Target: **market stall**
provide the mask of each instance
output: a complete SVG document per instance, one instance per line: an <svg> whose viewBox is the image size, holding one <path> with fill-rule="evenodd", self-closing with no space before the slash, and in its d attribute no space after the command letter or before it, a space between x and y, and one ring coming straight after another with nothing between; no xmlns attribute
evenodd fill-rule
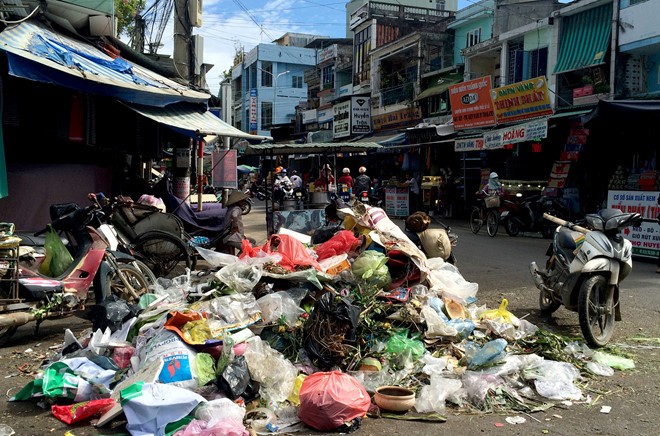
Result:
<svg viewBox="0 0 660 436"><path fill-rule="evenodd" d="M324 209L329 202L329 193L336 192L330 182L326 180L325 186L317 186L309 194L309 199L304 210L275 210L272 196L266 199L266 222L268 235L276 233L283 227L301 233L311 235L315 229L323 225L325 220ZM337 153L365 153L369 150L380 149L381 145L375 142L361 142L357 143L341 142L334 142L330 143L276 143L244 144L238 151L242 154L248 156L258 155L273 161L275 156L304 155L320 155L322 161L331 162L330 159L335 157ZM334 180L338 179L337 169L333 159L330 168L333 172L332 176ZM271 177L268 188L272 192L273 182Z"/></svg>

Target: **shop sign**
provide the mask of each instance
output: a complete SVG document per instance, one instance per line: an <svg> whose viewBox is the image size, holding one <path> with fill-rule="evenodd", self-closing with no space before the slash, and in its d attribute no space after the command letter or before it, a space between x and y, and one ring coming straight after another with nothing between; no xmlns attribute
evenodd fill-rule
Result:
<svg viewBox="0 0 660 436"><path fill-rule="evenodd" d="M455 129L462 129L496 125L495 116L490 94L491 88L491 80L490 76L485 76L477 79L450 86L449 91L452 110L452 116Z"/></svg>
<svg viewBox="0 0 660 436"><path fill-rule="evenodd" d="M389 216L404 217L409 215L409 188L389 187L385 187L385 211Z"/></svg>
<svg viewBox="0 0 660 436"><path fill-rule="evenodd" d="M348 96L353 94L353 86L352 84L348 84L339 88L339 92L338 97L343 97Z"/></svg>
<svg viewBox="0 0 660 436"><path fill-rule="evenodd" d="M373 129L377 131L378 130L393 128L398 126L409 125L420 120L421 118L421 112L419 108L415 108L411 109L405 109L381 115L372 116Z"/></svg>
<svg viewBox="0 0 660 436"><path fill-rule="evenodd" d="M351 134L366 134L371 132L371 114L370 101L369 97L351 97Z"/></svg>
<svg viewBox="0 0 660 436"><path fill-rule="evenodd" d="M510 144L530 141L547 137L547 119L542 119L520 124L518 125L485 133L484 136L484 149L503 149L505 144Z"/></svg>
<svg viewBox="0 0 660 436"><path fill-rule="evenodd" d="M257 128L257 112L258 114L257 107L258 106L257 99L257 90L258 89L254 88L250 90L250 119L249 128L250 132L256 132Z"/></svg>
<svg viewBox="0 0 660 436"><path fill-rule="evenodd" d="M496 118L498 123L506 123L544 116L553 114L552 106L550 100L545 77L541 76L533 79L516 83L491 90L491 96Z"/></svg>
<svg viewBox="0 0 660 436"><path fill-rule="evenodd" d="M325 61L332 59L336 57L337 50L337 46L338 45L334 44L329 47L327 47L318 51L318 64L322 63Z"/></svg>
<svg viewBox="0 0 660 436"><path fill-rule="evenodd" d="M215 150L212 156L214 164L212 172L213 186L216 187L237 189L238 185L237 162L237 150Z"/></svg>
<svg viewBox="0 0 660 436"><path fill-rule="evenodd" d="M316 108L311 110L303 111L302 114L302 122L303 124L307 124L315 122L317 122L317 112Z"/></svg>
<svg viewBox="0 0 660 436"><path fill-rule="evenodd" d="M322 110L320 109L317 110L317 119L318 123L325 123L333 121L333 109L331 108L327 108Z"/></svg>
<svg viewBox="0 0 660 436"><path fill-rule="evenodd" d="M610 190L608 193L607 204L608 208L615 208L627 213L640 213L644 220L640 227L629 227L622 233L625 238L631 241L633 248L633 254L654 259L657 259L660 252L660 225L657 218L660 213L660 205L658 205L658 196L660 196L660 191L636 191Z"/></svg>
<svg viewBox="0 0 660 436"><path fill-rule="evenodd" d="M350 136L350 105L351 101L349 100L344 102L337 104L333 106L333 138L339 138L346 137Z"/></svg>
<svg viewBox="0 0 660 436"><path fill-rule="evenodd" d="M461 152L465 151L469 151L482 150L484 147L484 140L482 136L478 138L462 139L456 139L455 142L454 151Z"/></svg>

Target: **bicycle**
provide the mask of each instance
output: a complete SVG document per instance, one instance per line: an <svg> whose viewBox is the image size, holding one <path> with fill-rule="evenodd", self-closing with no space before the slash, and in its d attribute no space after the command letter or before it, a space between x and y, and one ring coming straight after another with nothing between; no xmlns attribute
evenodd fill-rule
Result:
<svg viewBox="0 0 660 436"><path fill-rule="evenodd" d="M471 230L474 234L478 234L485 220L486 225L486 229L489 236L493 237L497 235L499 224L499 214L498 210L500 203L500 199L498 195L489 196L483 192L477 192L477 195L480 196L478 204L473 206L469 221Z"/></svg>

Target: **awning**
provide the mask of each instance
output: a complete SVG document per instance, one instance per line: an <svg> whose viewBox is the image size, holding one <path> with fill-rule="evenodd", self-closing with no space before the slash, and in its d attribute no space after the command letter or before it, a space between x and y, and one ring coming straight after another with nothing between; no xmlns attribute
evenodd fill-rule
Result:
<svg viewBox="0 0 660 436"><path fill-rule="evenodd" d="M660 100L601 100L593 111L582 117L582 122L586 124L598 121L602 123L617 126L622 129L626 126L637 128L641 125L657 125L660 121Z"/></svg>
<svg viewBox="0 0 660 436"><path fill-rule="evenodd" d="M10 26L0 33L0 49L7 53L9 74L26 79L65 87L92 94L113 97L126 102L157 106L164 106L177 102L206 103L211 95L196 91L147 69L132 63L122 58L114 58L92 45L56 32L36 21L26 21L19 24Z"/></svg>
<svg viewBox="0 0 660 436"><path fill-rule="evenodd" d="M448 90L450 86L455 84L459 82L445 80L444 82L440 84L426 89L416 96L413 101L417 101L433 96L441 94Z"/></svg>
<svg viewBox="0 0 660 436"><path fill-rule="evenodd" d="M562 31L558 57L553 74L565 73L571 71L603 64L610 44L612 17L612 2L575 15L562 17Z"/></svg>
<svg viewBox="0 0 660 436"><path fill-rule="evenodd" d="M252 135L242 131L228 124L209 111L205 109L205 106L186 103L179 103L161 107L124 103L128 107L138 113L159 123L170 127L179 132L190 137L196 137L196 130L206 136L205 139L209 144L213 139L208 136L214 136L269 140L273 138L266 136Z"/></svg>
<svg viewBox="0 0 660 436"><path fill-rule="evenodd" d="M380 132L367 136L365 136L354 141L351 141L351 143L365 143L372 142L377 143L383 146L400 145L406 143L406 134L395 131L386 131L384 132Z"/></svg>
<svg viewBox="0 0 660 436"><path fill-rule="evenodd" d="M289 143L281 144L264 143L258 144L244 144L238 152L242 151L244 155L256 155L265 154L270 152L281 155L292 154L303 154L301 153L315 154L341 152L363 152L372 149L377 149L382 148L380 144L373 142L352 143L348 142L338 142L334 143L309 143L293 144Z"/></svg>
<svg viewBox="0 0 660 436"><path fill-rule="evenodd" d="M592 112L593 108L592 106L592 108L579 110L568 111L564 112L556 113L549 117L549 119L566 118L564 117L580 116Z"/></svg>

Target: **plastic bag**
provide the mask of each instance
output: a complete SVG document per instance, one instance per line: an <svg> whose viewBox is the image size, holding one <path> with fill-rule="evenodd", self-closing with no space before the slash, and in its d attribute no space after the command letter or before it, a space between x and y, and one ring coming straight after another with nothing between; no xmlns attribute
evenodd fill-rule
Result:
<svg viewBox="0 0 660 436"><path fill-rule="evenodd" d="M516 327L519 325L519 320L517 317L507 310L508 301L505 297L501 303L500 307L497 309L486 310L480 314L480 319L488 319L493 320L497 322L503 323L507 323L511 324Z"/></svg>
<svg viewBox="0 0 660 436"><path fill-rule="evenodd" d="M310 252L300 241L290 235L282 234L273 234L263 247L263 250L268 253L277 253L281 255L282 259L278 265L293 271L300 266L310 266L318 270L321 270L320 266L317 261L313 258Z"/></svg>
<svg viewBox="0 0 660 436"><path fill-rule="evenodd" d="M462 380L445 378L435 374L431 376L430 384L422 387L417 397L415 405L415 410L420 413L435 412L444 412L446 399L451 396L455 396L461 391L462 385Z"/></svg>
<svg viewBox="0 0 660 436"><path fill-rule="evenodd" d="M192 420L186 427L175 432L172 436L249 436L249 433L241 421L229 419L222 419L211 425L201 420Z"/></svg>
<svg viewBox="0 0 660 436"><path fill-rule="evenodd" d="M468 342L465 347L465 356L468 363L467 367L471 370L496 363L504 359L507 356L505 350L507 345L507 341L501 338L485 343L482 347L473 342Z"/></svg>
<svg viewBox="0 0 660 436"><path fill-rule="evenodd" d="M356 248L359 243L359 241L354 235L352 231L346 230L340 230L329 240L319 245L315 249L318 257L318 261L340 254L348 253Z"/></svg>
<svg viewBox="0 0 660 436"><path fill-rule="evenodd" d="M605 353L601 351L595 351L593 358L595 362L608 366L615 369L623 370L627 369L631 369L635 367L634 361L630 359L610 354Z"/></svg>
<svg viewBox="0 0 660 436"><path fill-rule="evenodd" d="M293 390L298 371L288 359L265 343L257 336L249 342L244 355L247 362L252 380L261 383L260 391L263 397L268 401L281 402L286 400Z"/></svg>
<svg viewBox="0 0 660 436"><path fill-rule="evenodd" d="M77 423L97 417L102 415L116 404L115 400L110 398L106 398L76 403L69 405L54 405L51 407L51 411L54 417L67 424Z"/></svg>
<svg viewBox="0 0 660 436"><path fill-rule="evenodd" d="M388 257L382 253L372 250L365 250L356 258L352 266L352 271L355 276L371 285L388 289L391 282L391 277L387 265Z"/></svg>
<svg viewBox="0 0 660 436"><path fill-rule="evenodd" d="M387 341L386 352L394 355L398 355L406 353L410 353L414 361L422 357L426 350L425 349L424 343L416 339L408 338L408 330L403 330L400 332L396 333Z"/></svg>
<svg viewBox="0 0 660 436"><path fill-rule="evenodd" d="M250 376L246 360L244 356L237 356L226 366L218 380L218 386L225 394L229 399L234 400L244 394L250 382Z"/></svg>
<svg viewBox="0 0 660 436"><path fill-rule="evenodd" d="M234 291L242 293L250 293L259 281L261 279L263 271L261 266L251 265L241 261L238 261L224 267L215 273L215 277Z"/></svg>
<svg viewBox="0 0 660 436"><path fill-rule="evenodd" d="M46 255L38 271L42 274L51 277L58 277L64 273L73 262L73 257L66 247L57 233L49 223L48 228L48 232L45 238L44 247L46 251Z"/></svg>
<svg viewBox="0 0 660 436"><path fill-rule="evenodd" d="M463 304L468 304L475 298L478 291L478 284L473 282L466 281L459 271L457 267L439 258L429 258L427 263L430 271L427 279L430 285L430 290L436 292L440 296L445 296L456 300Z"/></svg>
<svg viewBox="0 0 660 436"><path fill-rule="evenodd" d="M300 402L299 417L307 425L319 431L330 431L341 427L344 423L349 422L356 418L360 418L366 415L371 403L370 397L364 388L353 376L337 371L330 372L317 372L307 377L303 383L300 392Z"/></svg>
<svg viewBox="0 0 660 436"><path fill-rule="evenodd" d="M263 320L267 323L278 323L280 319L284 315L284 321L288 327L293 327L296 323L299 316L305 312L287 291L280 291L275 293L266 295L258 299L257 302L261 311Z"/></svg>

